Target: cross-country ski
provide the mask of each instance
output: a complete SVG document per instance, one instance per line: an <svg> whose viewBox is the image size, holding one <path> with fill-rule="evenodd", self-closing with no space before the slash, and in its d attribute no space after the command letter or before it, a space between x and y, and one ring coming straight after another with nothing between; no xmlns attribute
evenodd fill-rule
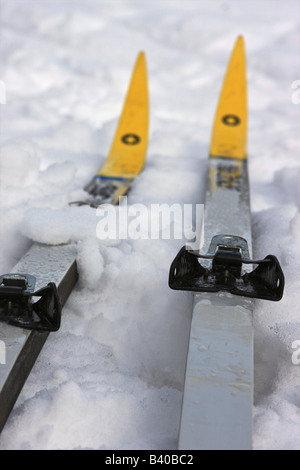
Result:
<svg viewBox="0 0 300 470"><path fill-rule="evenodd" d="M35 361L50 331L58 331L61 321L61 309L77 281L76 256L76 244L54 246L35 243L10 273L0 276L0 321L0 339L6 346L6 363L0 367L0 431L1 431ZM147 77L145 56L142 51L138 57L112 146L104 165L86 189L88 194L86 203L92 206L97 206L102 203L117 204L120 196L128 191L132 182L141 171L145 159L148 139L148 102Z"/></svg>
<svg viewBox="0 0 300 470"><path fill-rule="evenodd" d="M179 438L179 449L250 449L252 445L253 371L253 304L251 298L260 298L277 301L281 299L284 286L284 277L277 258L270 255L261 260L252 260L251 215L250 211L246 145L247 139L247 100L245 55L243 37L238 37L228 67L217 109L211 142L204 216L204 239L201 250L195 252L184 247L174 260L170 269L169 286L174 289L196 291L194 303L185 381ZM256 268L252 270L252 264L257 264Z"/></svg>

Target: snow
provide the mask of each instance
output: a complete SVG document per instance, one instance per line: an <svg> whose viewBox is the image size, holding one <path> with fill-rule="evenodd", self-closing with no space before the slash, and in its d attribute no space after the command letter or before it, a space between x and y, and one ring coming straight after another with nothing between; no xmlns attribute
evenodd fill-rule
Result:
<svg viewBox="0 0 300 470"><path fill-rule="evenodd" d="M246 42L249 95L249 136L248 145L253 221L254 256L261 257L271 252L280 258L286 279L285 296L279 303L255 301L255 398L253 414L253 449L300 450L300 368L295 341L300 340L299 289L300 248L299 137L299 107L294 82L300 78L299 59L300 5L298 1L175 0L53 1L1 0L1 79L5 84L7 104L1 104L0 204L1 208L1 271L8 272L26 251L32 240L55 244L74 241L78 244L79 282L65 305L60 332L50 335L25 385L1 435L0 449L176 449L193 294L171 291L167 284L169 265L182 244L182 240L99 240L96 235L97 217L95 210L88 207L68 207L68 203L83 196L82 188L100 167L108 153L135 59L140 50L144 50L147 58L151 109L150 118L150 138L145 168L128 196L128 204L177 203L204 203L206 162L215 108L228 59L236 37L242 33Z"/></svg>

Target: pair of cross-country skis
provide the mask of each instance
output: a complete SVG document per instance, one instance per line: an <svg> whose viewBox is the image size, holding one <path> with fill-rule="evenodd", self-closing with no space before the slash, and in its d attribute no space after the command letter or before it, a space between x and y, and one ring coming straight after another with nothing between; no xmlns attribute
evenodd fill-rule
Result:
<svg viewBox="0 0 300 470"><path fill-rule="evenodd" d="M170 266L169 285L172 289L195 291L194 302L186 370L178 445L178 449L250 449L252 440L253 374L253 297L279 301L283 293L284 277L277 258L270 255L261 260L252 260L251 221L247 164L247 93L244 42L242 37L238 37L231 56L221 92L214 123L209 154L202 248L195 252L184 245ZM61 320L61 309L77 281L76 245L51 246L34 243L12 272L0 277L0 339L6 346L6 363L0 365L0 432L50 331L58 331ZM144 167L148 143L149 105L145 54L141 52L137 59L121 115L109 154L104 164L86 188L86 200L71 202L79 205L88 204L95 207L103 203L118 204L119 197L126 194Z"/></svg>

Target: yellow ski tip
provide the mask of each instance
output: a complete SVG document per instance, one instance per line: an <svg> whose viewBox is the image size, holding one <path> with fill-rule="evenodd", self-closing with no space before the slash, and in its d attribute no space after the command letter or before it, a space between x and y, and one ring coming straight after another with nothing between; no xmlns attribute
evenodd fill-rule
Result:
<svg viewBox="0 0 300 470"><path fill-rule="evenodd" d="M146 55L144 51L140 51L137 56L134 66L133 72L132 75L132 79L135 72L138 69L143 69L146 71L147 66L146 61Z"/></svg>
<svg viewBox="0 0 300 470"><path fill-rule="evenodd" d="M211 142L210 155L213 157L225 157L243 159L247 159L247 94L246 71L246 64L244 38L240 35L237 39L234 46L228 66L219 100L214 123Z"/></svg>
<svg viewBox="0 0 300 470"><path fill-rule="evenodd" d="M244 37L241 35L239 35L236 40L235 46L236 48L238 44L240 44L244 46Z"/></svg>
<svg viewBox="0 0 300 470"><path fill-rule="evenodd" d="M137 62L139 60L145 60L146 56L144 51L140 51L138 54L137 58Z"/></svg>
<svg viewBox="0 0 300 470"><path fill-rule="evenodd" d="M144 51L140 51L137 57L129 86L123 108L109 154L103 166L97 174L100 175L113 177L134 178L139 174L143 167L146 156L148 142L149 108L146 56Z"/></svg>

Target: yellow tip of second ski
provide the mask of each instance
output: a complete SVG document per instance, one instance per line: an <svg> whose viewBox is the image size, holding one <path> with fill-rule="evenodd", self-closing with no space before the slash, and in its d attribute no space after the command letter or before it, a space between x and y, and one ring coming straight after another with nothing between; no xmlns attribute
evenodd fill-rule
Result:
<svg viewBox="0 0 300 470"><path fill-rule="evenodd" d="M146 155L148 140L149 114L148 84L147 81L147 70L145 53L142 50L138 55L135 64L122 112L109 154L103 166L97 174L100 175L115 177L134 178L139 174L143 167Z"/></svg>
<svg viewBox="0 0 300 470"><path fill-rule="evenodd" d="M236 40L224 80L222 89L216 113L212 135L210 153L211 157L225 157L243 159L247 159L247 94L246 71L246 63L244 42L244 38L241 34Z"/></svg>

